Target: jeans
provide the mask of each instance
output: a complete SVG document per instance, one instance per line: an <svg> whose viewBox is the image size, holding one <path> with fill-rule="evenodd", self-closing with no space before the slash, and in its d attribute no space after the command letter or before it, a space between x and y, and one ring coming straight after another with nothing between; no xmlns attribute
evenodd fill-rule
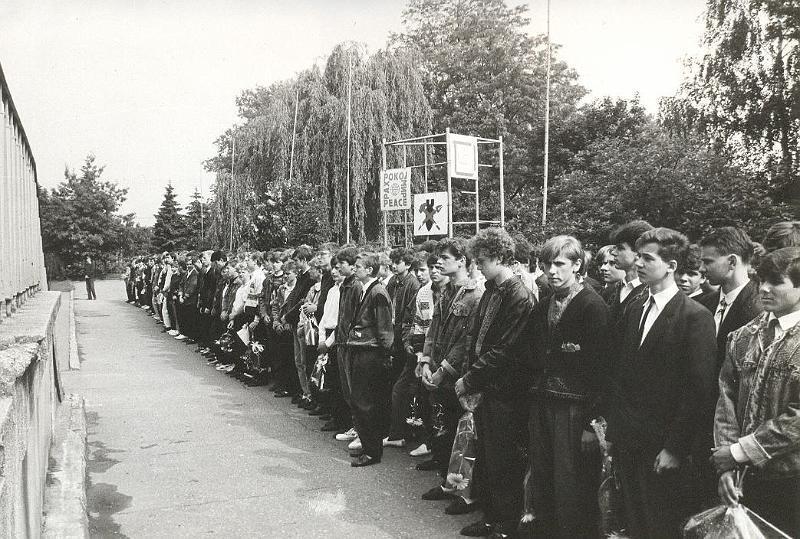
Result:
<svg viewBox="0 0 800 539"><path fill-rule="evenodd" d="M291 330L292 332L294 356L294 363L296 368L300 386L303 396L310 398L310 385L307 373L306 358L306 345L304 339L298 336L296 327L292 326Z"/></svg>

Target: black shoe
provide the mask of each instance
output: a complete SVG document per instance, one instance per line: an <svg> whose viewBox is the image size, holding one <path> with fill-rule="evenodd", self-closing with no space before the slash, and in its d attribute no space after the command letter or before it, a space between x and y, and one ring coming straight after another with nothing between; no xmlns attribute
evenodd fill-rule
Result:
<svg viewBox="0 0 800 539"><path fill-rule="evenodd" d="M292 404L298 404L298 402L300 402L301 397L298 395L293 395L291 401Z"/></svg>
<svg viewBox="0 0 800 539"><path fill-rule="evenodd" d="M433 471L438 470L441 466L439 462L435 460L431 459L420 463L416 465L416 469L420 471Z"/></svg>
<svg viewBox="0 0 800 539"><path fill-rule="evenodd" d="M269 384L268 380L262 377L256 377L247 381L246 384L250 387L256 387L265 386Z"/></svg>
<svg viewBox="0 0 800 539"><path fill-rule="evenodd" d="M184 340L184 343L187 345L192 345L196 344L196 341L195 341L190 338L188 338Z"/></svg>
<svg viewBox="0 0 800 539"><path fill-rule="evenodd" d="M457 515L470 513L478 509L480 505L479 502L468 503L460 496L454 499L445 509L445 513L449 515Z"/></svg>
<svg viewBox="0 0 800 539"><path fill-rule="evenodd" d="M321 431L328 432L332 432L337 431L339 430L339 426L336 422L332 420L328 420L321 428Z"/></svg>
<svg viewBox="0 0 800 539"><path fill-rule="evenodd" d="M437 486L432 488L421 496L422 500L435 501L449 499L454 496L450 493L444 491L441 486Z"/></svg>
<svg viewBox="0 0 800 539"><path fill-rule="evenodd" d="M330 421L332 418L331 414L327 413L324 414L317 417L321 420L324 421Z"/></svg>
<svg viewBox="0 0 800 539"><path fill-rule="evenodd" d="M279 391L274 394L275 399L276 398L282 398L289 397L290 395L290 393L286 391Z"/></svg>
<svg viewBox="0 0 800 539"><path fill-rule="evenodd" d="M325 411L317 407L310 410L309 409L308 415L311 416L320 416L325 415Z"/></svg>
<svg viewBox="0 0 800 539"><path fill-rule="evenodd" d="M316 406L314 402L310 399L309 398L305 398L301 401L302 405L300 407L306 410L311 410Z"/></svg>
<svg viewBox="0 0 800 539"><path fill-rule="evenodd" d="M371 457L365 454L353 458L351 462L351 467L362 467L380 463L382 459Z"/></svg>
<svg viewBox="0 0 800 539"><path fill-rule="evenodd" d="M460 534L465 536L484 537L488 537L492 532L492 526L481 519L480 521L468 525L461 529Z"/></svg>

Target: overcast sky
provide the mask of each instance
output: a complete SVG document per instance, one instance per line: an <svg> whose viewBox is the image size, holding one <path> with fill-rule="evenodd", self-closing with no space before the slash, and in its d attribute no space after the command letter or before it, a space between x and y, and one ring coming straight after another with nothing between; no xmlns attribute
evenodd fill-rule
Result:
<svg viewBox="0 0 800 539"><path fill-rule="evenodd" d="M1 0L0 5L0 60L37 162L39 183L50 188L63 180L64 167L79 168L88 152L95 153L100 164L107 164L104 177L130 189L123 211L136 213L141 224L152 224L167 182L172 181L184 206L196 186L207 193L212 177L203 171L202 162L215 154L214 140L236 120L234 98L242 90L284 79L324 59L336 43L347 40L363 41L371 52L383 46L390 31L398 31L405 0L226 0ZM704 2L697 0L552 0L551 29L553 41L562 45L561 57L574 67L594 98L605 95L629 97L638 91L644 104L654 113L659 97L673 93L680 81L683 57L696 51L702 28L700 22ZM545 32L546 0L529 0L532 33Z"/></svg>

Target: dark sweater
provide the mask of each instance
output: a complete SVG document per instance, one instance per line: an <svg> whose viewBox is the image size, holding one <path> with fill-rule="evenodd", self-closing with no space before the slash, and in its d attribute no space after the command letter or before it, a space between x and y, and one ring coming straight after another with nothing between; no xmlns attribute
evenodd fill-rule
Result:
<svg viewBox="0 0 800 539"><path fill-rule="evenodd" d="M610 366L608 345L609 341L609 309L600 296L590 287L585 287L570 301L555 327L548 327L548 310L555 296L551 296L534 307L531 319L533 344L534 378L532 387L535 393L543 397L584 401L594 401L609 374Z"/></svg>

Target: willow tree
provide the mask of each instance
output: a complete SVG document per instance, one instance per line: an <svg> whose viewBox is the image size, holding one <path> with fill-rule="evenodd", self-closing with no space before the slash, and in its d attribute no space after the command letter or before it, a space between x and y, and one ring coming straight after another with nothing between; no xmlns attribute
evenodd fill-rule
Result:
<svg viewBox="0 0 800 539"><path fill-rule="evenodd" d="M430 133L432 113L424 92L417 58L402 48L368 55L356 44L341 44L332 51L323 70L314 66L292 79L245 91L236 99L242 124L217 140L218 155L206 162L207 169L217 172L214 212L215 230L233 230L235 245L249 244L262 247L288 242L342 240L346 237L348 88L351 88L350 205L352 238L362 241L379 237L380 213L378 202L378 177L381 164L381 140L422 135Z"/></svg>
<svg viewBox="0 0 800 539"><path fill-rule="evenodd" d="M800 199L800 70L800 11L797 0L745 0L734 2L723 0L707 0L704 31L701 54L688 63L686 79L677 96L662 102L661 119L665 126L679 132L698 131L707 137L714 146L737 150L748 169L766 177L778 199Z"/></svg>

